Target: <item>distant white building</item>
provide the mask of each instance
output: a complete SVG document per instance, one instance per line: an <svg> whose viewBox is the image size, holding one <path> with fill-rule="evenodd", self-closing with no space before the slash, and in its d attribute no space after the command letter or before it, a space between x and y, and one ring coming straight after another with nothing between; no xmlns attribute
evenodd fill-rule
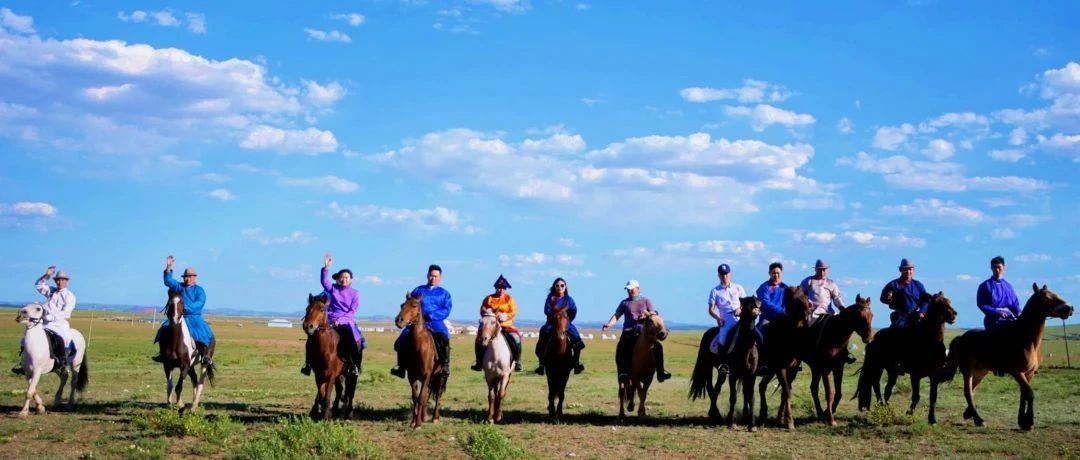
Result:
<svg viewBox="0 0 1080 460"><path fill-rule="evenodd" d="M268 327L289 328L293 328L293 323L287 319L271 319L267 324Z"/></svg>
<svg viewBox="0 0 1080 460"><path fill-rule="evenodd" d="M471 335L477 335L478 333L478 328L475 326L470 325L465 328L466 332Z"/></svg>

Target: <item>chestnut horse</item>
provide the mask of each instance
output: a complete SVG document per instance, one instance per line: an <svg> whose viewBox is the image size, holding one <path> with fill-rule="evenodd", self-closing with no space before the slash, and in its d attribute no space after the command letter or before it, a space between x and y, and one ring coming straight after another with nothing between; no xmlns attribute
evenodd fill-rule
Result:
<svg viewBox="0 0 1080 460"><path fill-rule="evenodd" d="M800 364L799 354L802 338L805 334L809 315L814 307L800 286L790 286L785 288L784 301L785 314L765 326L765 344L761 358L766 370L759 385L760 410L759 419L761 424L766 420L768 411L766 393L768 383L775 377L778 382L781 398L777 416L778 422L790 430L794 429L794 419L792 414L791 399L792 384L797 374Z"/></svg>
<svg viewBox="0 0 1080 460"><path fill-rule="evenodd" d="M811 391L818 419L830 425L836 426L834 414L841 400L843 372L843 368L846 363L847 349L850 338L853 333L859 334L865 344L870 341L872 329L871 325L873 316L870 299L857 295L855 303L843 309L835 316L821 318L807 329L804 338L805 362L809 365L811 372ZM819 396L819 383L824 380L826 405L823 410Z"/></svg>
<svg viewBox="0 0 1080 460"><path fill-rule="evenodd" d="M339 353L341 337L337 329L328 324L326 309L330 301L325 295L315 296L309 295L303 326L307 338L305 347L306 353L306 360L313 372L317 388L316 396L310 412L311 418L329 420L336 414L347 420L351 417L357 380L357 376L344 374L345 362ZM329 401L332 391L336 395L332 407ZM352 340L351 334L345 340Z"/></svg>
<svg viewBox="0 0 1080 460"><path fill-rule="evenodd" d="M169 291L167 304L164 309L166 315L169 320L169 325L166 333L162 335L159 341L159 350L161 354L163 367L167 383L167 404L172 405L175 392L175 401L180 407L180 413L184 412L189 409L181 400L182 387L185 376L189 377L193 388L193 400L189 410L195 410L199 404L205 381L209 379L211 386L214 382L214 365L207 366L200 358L197 352L196 344L189 331L183 316L185 308L180 291ZM179 369L179 377L174 387L172 371ZM197 376L196 365L201 362L201 373Z"/></svg>
<svg viewBox="0 0 1080 460"><path fill-rule="evenodd" d="M412 392L412 418L411 423L414 428L419 428L426 419L429 398L434 395L435 403L431 422L438 422L440 416L441 398L446 386L446 375L441 372L441 364L436 363L435 343L431 334L426 327L421 304L422 295L412 296L406 292L404 303L400 307L400 311L394 322L399 329L411 325L411 333L400 352L404 354L407 376Z"/></svg>
<svg viewBox="0 0 1080 460"><path fill-rule="evenodd" d="M912 396L908 414L912 415L920 399L919 385L922 378L930 378L930 391L928 421L931 425L936 423L935 410L938 390L946 360L946 352L944 342L945 325L954 323L957 315L948 298L940 292L934 295L924 294L920 302L927 301L928 305L926 316L916 323L909 322L906 328L891 327L878 331L866 348L864 364L861 370L856 395L860 412L869 409L872 391L878 402L882 402L880 387L880 378L883 371L888 375L883 402L888 403L898 374L909 373L911 380Z"/></svg>
<svg viewBox="0 0 1080 460"><path fill-rule="evenodd" d="M655 312L647 312L641 321L641 332L636 340L632 351L630 372L627 381L619 383L620 419L625 418L626 411L634 412L635 402L635 392L639 398L638 417L645 417L647 413L645 404L648 390L656 371L656 362L654 356L654 346L667 338L668 331L661 316Z"/></svg>
<svg viewBox="0 0 1080 460"><path fill-rule="evenodd" d="M552 334L543 353L548 387L548 412L551 417L560 417L563 413L563 404L565 397L565 391L569 376L574 366L572 345L571 338L568 332L569 318L567 307L553 308L548 315L548 323L554 326Z"/></svg>
<svg viewBox="0 0 1080 460"><path fill-rule="evenodd" d="M485 309L481 318L476 341L478 345L485 349L481 363L488 389L488 411L486 420L488 424L501 422L503 415L502 403L507 394L508 388L513 370L513 357L510 347L502 333L502 329L496 314L490 310Z"/></svg>
<svg viewBox="0 0 1080 460"><path fill-rule="evenodd" d="M1033 284L1034 293L1027 301L1020 316L1013 322L1002 325L991 331L980 329L971 330L953 339L949 346L947 376L950 380L958 367L964 378L964 394L967 401L967 407L963 415L964 419L973 419L976 426L982 426L984 421L974 406L974 390L990 371L1011 375L1020 387L1020 400L1017 420L1020 430L1030 431L1034 423L1034 395L1031 384L1033 378L1040 365L1042 341L1046 319L1050 317L1068 319L1074 312L1073 306L1046 287Z"/></svg>

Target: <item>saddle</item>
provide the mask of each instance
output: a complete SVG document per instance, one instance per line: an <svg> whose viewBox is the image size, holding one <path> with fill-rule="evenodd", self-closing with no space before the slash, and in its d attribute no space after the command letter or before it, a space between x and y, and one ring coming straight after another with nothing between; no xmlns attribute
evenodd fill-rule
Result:
<svg viewBox="0 0 1080 460"><path fill-rule="evenodd" d="M45 329L46 334L50 345L50 354L53 359L57 360L70 361L75 352L73 343L71 347L65 347L63 337L51 330Z"/></svg>

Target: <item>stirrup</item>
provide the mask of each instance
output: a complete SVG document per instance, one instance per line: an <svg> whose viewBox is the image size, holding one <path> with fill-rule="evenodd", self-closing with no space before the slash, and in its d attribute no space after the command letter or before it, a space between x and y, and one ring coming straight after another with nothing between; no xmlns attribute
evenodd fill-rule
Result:
<svg viewBox="0 0 1080 460"><path fill-rule="evenodd" d="M660 383L664 382L672 377L672 374L668 372L664 371L657 370L656 374L657 380Z"/></svg>
<svg viewBox="0 0 1080 460"><path fill-rule="evenodd" d="M730 368L726 363L722 363L716 366L718 373L723 374L729 374L730 372Z"/></svg>
<svg viewBox="0 0 1080 460"><path fill-rule="evenodd" d="M521 372L523 369L522 365L520 361L515 361L514 364L514 372Z"/></svg>
<svg viewBox="0 0 1080 460"><path fill-rule="evenodd" d="M11 369L11 372L18 375L25 375L25 372L21 365L17 365Z"/></svg>
<svg viewBox="0 0 1080 460"><path fill-rule="evenodd" d="M476 371L481 371L482 369L482 364L478 361L473 363L470 367L471 370Z"/></svg>
<svg viewBox="0 0 1080 460"><path fill-rule="evenodd" d="M306 376L310 376L312 371L311 370L310 366L306 365L301 368L300 373Z"/></svg>
<svg viewBox="0 0 1080 460"><path fill-rule="evenodd" d="M164 361L164 357L163 356L159 354L160 355L153 356L151 359L156 362L161 363L165 362Z"/></svg>
<svg viewBox="0 0 1080 460"><path fill-rule="evenodd" d="M545 366L541 364L533 371L536 375L541 375L541 376L545 375Z"/></svg>

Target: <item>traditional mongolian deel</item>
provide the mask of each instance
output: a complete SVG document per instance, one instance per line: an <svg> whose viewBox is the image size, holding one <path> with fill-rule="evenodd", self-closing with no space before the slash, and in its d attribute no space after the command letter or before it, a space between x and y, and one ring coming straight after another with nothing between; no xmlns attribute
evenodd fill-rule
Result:
<svg viewBox="0 0 1080 460"><path fill-rule="evenodd" d="M48 274L38 279L35 285L36 290L47 299L44 309L45 315L44 320L45 328L56 333L63 338L65 347L70 345L72 338L69 322L70 316L76 305L76 298L70 289L47 286ZM62 271L57 277L65 276Z"/></svg>
<svg viewBox="0 0 1080 460"><path fill-rule="evenodd" d="M582 342L580 334L573 322L576 317L577 311L577 305L569 294L557 299L550 296L547 297L544 308L545 317L548 317L554 308L566 308L570 323L568 326L568 332L573 338L576 344ZM542 333L550 333L554 327L551 323L545 322L544 326L540 329Z"/></svg>
<svg viewBox="0 0 1080 460"><path fill-rule="evenodd" d="M359 292L350 286L344 286L331 282L327 267L322 267L320 276L322 285L330 300L327 310L327 319L330 324L348 325L352 332L354 341L360 343L362 348L366 348L366 343L361 332L357 326L355 317L359 307Z"/></svg>
<svg viewBox="0 0 1080 460"><path fill-rule="evenodd" d="M761 301L761 308L762 320L766 321L771 321L785 314L783 303L785 292L787 285L782 282L776 285L772 285L770 281L766 281L759 286L756 291L756 295Z"/></svg>
<svg viewBox="0 0 1080 460"><path fill-rule="evenodd" d="M897 310L900 314L896 324L900 327L906 326L907 319L908 315L916 311L925 315L928 308L928 301L922 298L927 293L922 283L914 279L905 284L899 279L895 279L884 286L880 298L881 302L887 305L903 305L903 311ZM891 292L894 301L890 304L888 297Z"/></svg>
<svg viewBox="0 0 1080 460"><path fill-rule="evenodd" d="M185 307L184 318L192 338L196 341L205 345L209 345L214 337L212 330L202 317L202 313L206 300L206 295L202 287L197 285L186 286L174 279L171 270L165 270L163 276L164 283L170 290L180 292ZM166 319L159 330L154 342L156 343L165 329L170 325L170 320Z"/></svg>
<svg viewBox="0 0 1080 460"><path fill-rule="evenodd" d="M1021 311L1016 293L1010 283L1003 278L997 278L991 277L979 285L976 299L978 307L985 314L984 327L989 330L1015 319L1020 315Z"/></svg>
<svg viewBox="0 0 1080 460"><path fill-rule="evenodd" d="M433 286L423 285L416 288L411 292L411 296L415 296L422 295L421 306L426 322L427 328L432 331L447 336L449 335L449 328L446 321L452 309L452 299L450 293L445 289L440 286ZM411 327L406 327L403 331L399 341L411 332Z"/></svg>

